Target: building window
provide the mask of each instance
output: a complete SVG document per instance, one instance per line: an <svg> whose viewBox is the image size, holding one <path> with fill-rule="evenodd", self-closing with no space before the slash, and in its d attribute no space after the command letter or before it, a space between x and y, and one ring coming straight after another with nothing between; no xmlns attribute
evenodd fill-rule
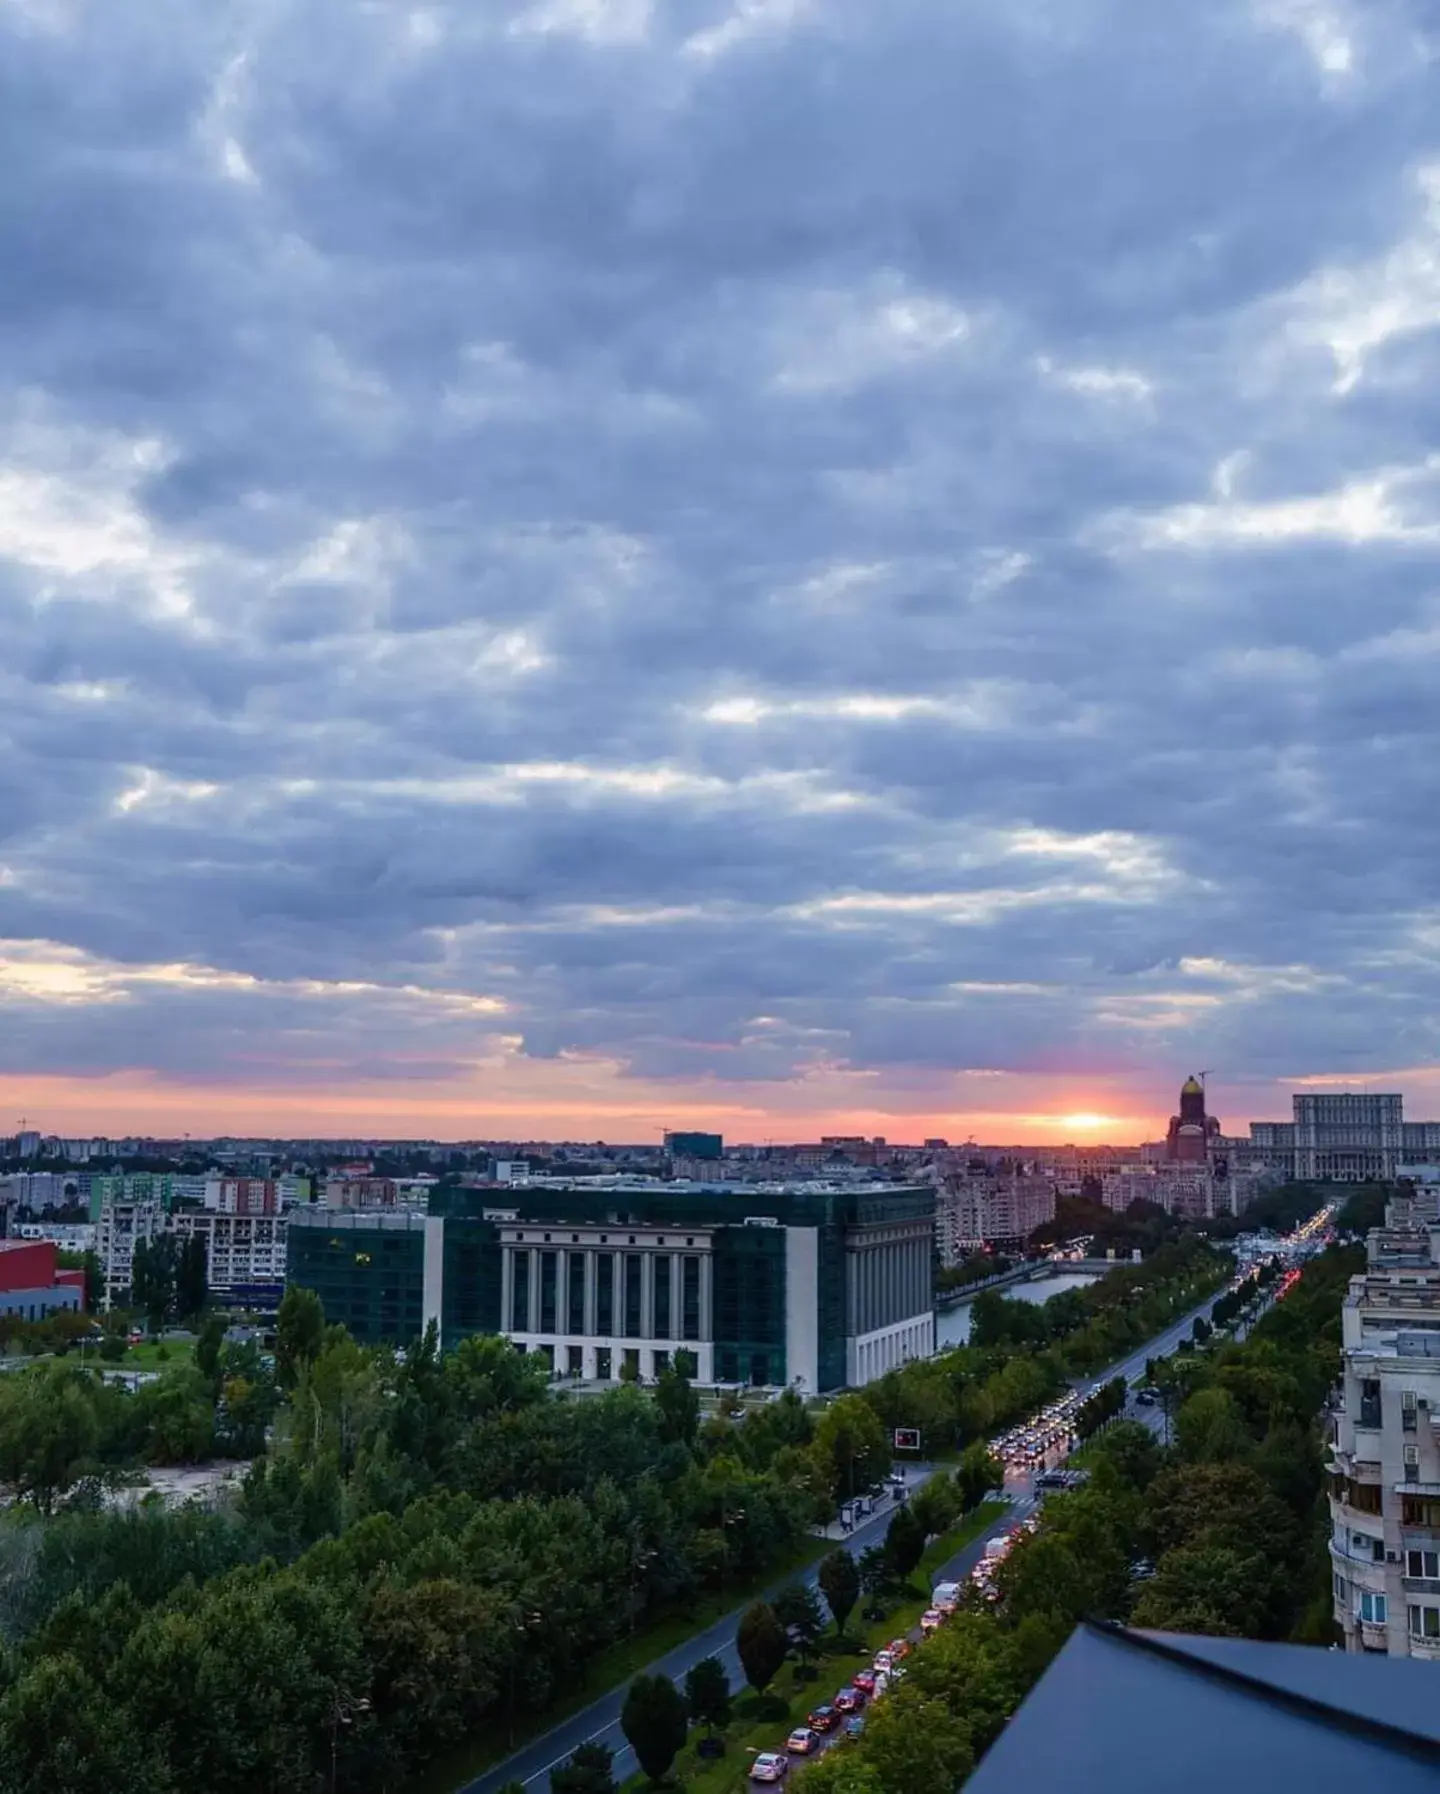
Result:
<svg viewBox="0 0 1440 1794"><path fill-rule="evenodd" d="M596 1329L599 1336L608 1337L614 1332L614 1259L606 1253L597 1260Z"/></svg>
<svg viewBox="0 0 1440 1794"><path fill-rule="evenodd" d="M596 1376L598 1380L605 1381L611 1380L612 1370L612 1351L610 1347L598 1347L596 1351Z"/></svg>
<svg viewBox="0 0 1440 1794"><path fill-rule="evenodd" d="M654 1335L659 1338L671 1337L671 1259L667 1256L659 1256L654 1262Z"/></svg>
<svg viewBox="0 0 1440 1794"><path fill-rule="evenodd" d="M540 1253L540 1306L539 1331L551 1333L557 1330L557 1281L558 1275L557 1254L552 1251Z"/></svg>
<svg viewBox="0 0 1440 1794"><path fill-rule="evenodd" d="M1411 1636L1432 1640L1440 1640L1440 1606L1410 1604L1408 1608L1409 1631Z"/></svg>
<svg viewBox="0 0 1440 1794"><path fill-rule="evenodd" d="M1434 1580L1440 1580L1440 1552L1422 1549L1408 1549L1406 1555L1407 1572L1408 1577Z"/></svg>
<svg viewBox="0 0 1440 1794"><path fill-rule="evenodd" d="M1349 1586L1345 1578L1336 1572L1333 1578L1335 1600L1339 1605L1349 1607Z"/></svg>
<svg viewBox="0 0 1440 1794"><path fill-rule="evenodd" d="M687 1340L698 1340L700 1336L700 1262L698 1257L687 1256L682 1261L682 1337Z"/></svg>
<svg viewBox="0 0 1440 1794"><path fill-rule="evenodd" d="M1352 1531L1350 1537L1350 1547L1347 1555L1366 1561L1384 1562L1384 1546L1383 1539L1377 1538L1360 1531Z"/></svg>
<svg viewBox="0 0 1440 1794"><path fill-rule="evenodd" d="M1404 1480L1410 1482L1419 1481L1419 1447L1412 1445L1405 1445L1403 1449L1404 1473Z"/></svg>
<svg viewBox="0 0 1440 1794"><path fill-rule="evenodd" d="M624 1258L624 1333L626 1337L639 1338L642 1331L642 1276L643 1260L639 1254L627 1254Z"/></svg>
<svg viewBox="0 0 1440 1794"><path fill-rule="evenodd" d="M1356 1590L1356 1617L1364 1624L1382 1625L1386 1623L1387 1615L1387 1598L1385 1594L1361 1590Z"/></svg>
<svg viewBox="0 0 1440 1794"><path fill-rule="evenodd" d="M1407 1433L1415 1433L1417 1429L1417 1392L1410 1390L1402 1391L1401 1403L1402 1421L1402 1430Z"/></svg>
<svg viewBox="0 0 1440 1794"><path fill-rule="evenodd" d="M512 1272L511 1331L524 1333L530 1331L529 1276L530 1253L524 1249L512 1252Z"/></svg>
<svg viewBox="0 0 1440 1794"><path fill-rule="evenodd" d="M580 1378L583 1373L583 1347L571 1345L567 1347L567 1374L573 1378Z"/></svg>
<svg viewBox="0 0 1440 1794"><path fill-rule="evenodd" d="M1380 1382L1376 1379L1362 1379L1360 1386L1360 1410L1357 1424L1363 1428L1372 1429L1380 1428L1382 1422Z"/></svg>
<svg viewBox="0 0 1440 1794"><path fill-rule="evenodd" d="M585 1289L586 1255L581 1252L573 1252L568 1255L567 1313L567 1331L574 1335L583 1335L585 1331Z"/></svg>

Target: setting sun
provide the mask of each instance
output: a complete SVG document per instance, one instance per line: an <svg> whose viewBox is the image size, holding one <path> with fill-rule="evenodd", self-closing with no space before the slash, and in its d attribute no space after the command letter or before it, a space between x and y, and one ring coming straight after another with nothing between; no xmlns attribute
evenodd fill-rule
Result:
<svg viewBox="0 0 1440 1794"><path fill-rule="evenodd" d="M1113 1125L1113 1118L1090 1112L1081 1112L1061 1116L1060 1123L1065 1127L1080 1130L1093 1130Z"/></svg>

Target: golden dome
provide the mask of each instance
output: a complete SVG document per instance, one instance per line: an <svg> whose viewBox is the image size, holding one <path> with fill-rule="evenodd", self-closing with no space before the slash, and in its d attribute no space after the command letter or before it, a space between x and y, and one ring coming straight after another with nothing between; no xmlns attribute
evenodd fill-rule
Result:
<svg viewBox="0 0 1440 1794"><path fill-rule="evenodd" d="M1196 1095L1203 1094L1203 1087L1199 1080L1192 1075L1186 1081L1182 1087L1181 1095Z"/></svg>

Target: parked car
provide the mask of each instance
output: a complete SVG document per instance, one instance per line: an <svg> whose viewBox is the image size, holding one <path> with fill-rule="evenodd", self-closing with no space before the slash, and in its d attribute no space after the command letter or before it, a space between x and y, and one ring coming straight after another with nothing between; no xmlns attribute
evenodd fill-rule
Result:
<svg viewBox="0 0 1440 1794"><path fill-rule="evenodd" d="M787 1739L785 1748L787 1753L805 1756L813 1753L819 1746L819 1734L807 1726L794 1728Z"/></svg>
<svg viewBox="0 0 1440 1794"><path fill-rule="evenodd" d="M828 1733L837 1725L840 1716L833 1705L823 1704L810 1712L807 1719L808 1727L819 1733Z"/></svg>
<svg viewBox="0 0 1440 1794"><path fill-rule="evenodd" d="M832 1704L837 1713L844 1715L852 1714L858 1711L865 1701L865 1695L858 1687L848 1686L837 1693Z"/></svg>
<svg viewBox="0 0 1440 1794"><path fill-rule="evenodd" d="M900 1661L910 1654L912 1647L909 1640L902 1636L891 1641L888 1650L893 1661Z"/></svg>
<svg viewBox="0 0 1440 1794"><path fill-rule="evenodd" d="M852 1686L863 1694L869 1696L875 1692L876 1680L875 1673L871 1670L863 1670L856 1673L852 1678Z"/></svg>
<svg viewBox="0 0 1440 1794"><path fill-rule="evenodd" d="M844 1728L844 1737L847 1742L855 1742L862 1737L865 1730L866 1722L863 1716L855 1715L846 1720Z"/></svg>
<svg viewBox="0 0 1440 1794"><path fill-rule="evenodd" d="M876 1674L888 1674L894 1666L894 1658L892 1652L887 1649L877 1653L873 1661L873 1668Z"/></svg>
<svg viewBox="0 0 1440 1794"><path fill-rule="evenodd" d="M760 1752L755 1758L750 1769L750 1779L755 1782L774 1783L782 1780L788 1770L788 1757L782 1753L774 1752Z"/></svg>
<svg viewBox="0 0 1440 1794"><path fill-rule="evenodd" d="M919 1623L922 1634L928 1635L934 1632L942 1625L944 1616L937 1608L926 1609L922 1615Z"/></svg>

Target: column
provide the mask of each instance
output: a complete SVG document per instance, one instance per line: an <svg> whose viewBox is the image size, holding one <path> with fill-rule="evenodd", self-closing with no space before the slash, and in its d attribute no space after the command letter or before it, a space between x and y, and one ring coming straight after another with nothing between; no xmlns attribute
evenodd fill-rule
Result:
<svg viewBox="0 0 1440 1794"><path fill-rule="evenodd" d="M502 1245L501 1254L501 1333L508 1333L513 1311L513 1248L508 1245Z"/></svg>
<svg viewBox="0 0 1440 1794"><path fill-rule="evenodd" d="M707 1251L700 1253L700 1342L707 1342L713 1340L712 1307L712 1269L713 1261L711 1253Z"/></svg>
<svg viewBox="0 0 1440 1794"><path fill-rule="evenodd" d="M529 1271L529 1327L532 1334L541 1333L540 1288L540 1264L541 1252L538 1247L530 1251L528 1263Z"/></svg>

